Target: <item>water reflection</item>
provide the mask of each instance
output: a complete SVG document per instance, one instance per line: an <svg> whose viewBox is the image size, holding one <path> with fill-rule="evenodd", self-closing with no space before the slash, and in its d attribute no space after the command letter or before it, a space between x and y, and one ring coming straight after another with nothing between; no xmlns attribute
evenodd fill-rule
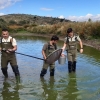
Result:
<svg viewBox="0 0 100 100"><path fill-rule="evenodd" d="M3 88L1 93L3 100L20 100L19 95L19 91L18 93L19 87L18 83L17 85L16 83L14 87L10 85L12 84L10 83L6 80L3 82Z"/></svg>
<svg viewBox="0 0 100 100"><path fill-rule="evenodd" d="M69 81L67 87L66 86L65 91L68 93L63 97L66 98L68 100L76 100L78 96L78 94L77 94L79 90L77 89L77 85L76 74L74 73L70 73L69 75L68 73Z"/></svg>
<svg viewBox="0 0 100 100"><path fill-rule="evenodd" d="M56 64L55 77L51 78L49 78L49 72L44 78L46 79L41 79L41 81L40 82L40 77L39 75L41 70L41 66L43 61L36 59L35 59L20 55L17 55L18 60L19 70L21 73L21 83L20 88L19 90L19 85L10 81L10 80L15 80L15 76L14 78L13 75L12 71L9 67L9 79L6 83L3 79L2 74L0 69L0 100L99 100L100 96L100 89L98 88L100 85L100 51L94 49L86 46L86 48L84 45L84 53L82 54L78 53L78 56L77 61L78 61L77 65L77 69L76 73L68 74L68 69L66 64L64 65L59 65L57 61ZM18 52L34 56L42 58L41 50L43 46L43 44L47 42L48 40L48 38L34 37L24 37L20 39L17 39L18 47L17 53ZM59 48L62 47L63 41L61 44L61 42L57 44ZM42 84L42 89L41 87Z"/></svg>
<svg viewBox="0 0 100 100"><path fill-rule="evenodd" d="M84 53L83 51L84 56L86 56L90 58L88 59L93 58L91 59L98 61L96 62L100 62L100 50L96 50L95 48L89 47L84 45ZM82 56L83 56L83 55L82 54Z"/></svg>
<svg viewBox="0 0 100 100"><path fill-rule="evenodd" d="M44 90L43 95L44 98L45 96L45 100L56 100L57 96L57 91L54 90L54 85L55 81L54 77L50 77L49 82L49 83L43 78L41 78L42 89Z"/></svg>

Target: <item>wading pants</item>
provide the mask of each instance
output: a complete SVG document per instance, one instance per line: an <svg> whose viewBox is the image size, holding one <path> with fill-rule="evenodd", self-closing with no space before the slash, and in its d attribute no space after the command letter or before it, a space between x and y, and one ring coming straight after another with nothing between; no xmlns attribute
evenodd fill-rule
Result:
<svg viewBox="0 0 100 100"><path fill-rule="evenodd" d="M68 69L69 73L77 71L76 70L76 51L77 50L73 51L67 53L68 61Z"/></svg>
<svg viewBox="0 0 100 100"><path fill-rule="evenodd" d="M40 76L43 77L47 72L48 67L50 67L50 76L54 76L55 67L55 63L51 64L44 63L46 62L44 61L42 70L41 71Z"/></svg>
<svg viewBox="0 0 100 100"><path fill-rule="evenodd" d="M15 75L16 76L20 76L20 75L17 64L15 54L9 55L11 54L6 54L8 55L2 55L1 58L1 68L2 72L5 77L8 77L7 68L8 68L8 64L9 62Z"/></svg>

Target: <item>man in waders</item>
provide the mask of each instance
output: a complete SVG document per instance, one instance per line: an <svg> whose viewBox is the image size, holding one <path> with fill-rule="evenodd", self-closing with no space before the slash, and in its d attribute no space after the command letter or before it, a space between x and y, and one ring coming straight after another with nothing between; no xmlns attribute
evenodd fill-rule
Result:
<svg viewBox="0 0 100 100"><path fill-rule="evenodd" d="M20 76L17 64L15 52L17 49L17 44L15 38L11 38L13 37L9 36L9 33L7 29L2 29L2 34L0 46L1 54L1 68L2 72L6 79L7 77L8 79L8 74L7 70L8 66L7 68L9 62L15 75L16 79L19 79L19 75Z"/></svg>
<svg viewBox="0 0 100 100"><path fill-rule="evenodd" d="M77 49L77 42L79 42L80 48L80 53L84 52L83 51L83 45L81 40L79 36L74 34L72 28L68 28L67 32L67 36L64 41L64 44L62 49L63 49L64 52L65 48L67 48L67 52L68 62L68 69L69 73L77 71L76 70L76 63Z"/></svg>
<svg viewBox="0 0 100 100"><path fill-rule="evenodd" d="M51 37L51 39L48 43L44 44L42 51L43 58L46 59L49 54L53 52L53 51L57 49L57 48L56 44L59 39L56 35L55 35ZM54 76L55 67L55 63L49 64L47 64L44 60L42 71L41 69L40 77L43 77L47 72L48 66L50 66L50 76Z"/></svg>

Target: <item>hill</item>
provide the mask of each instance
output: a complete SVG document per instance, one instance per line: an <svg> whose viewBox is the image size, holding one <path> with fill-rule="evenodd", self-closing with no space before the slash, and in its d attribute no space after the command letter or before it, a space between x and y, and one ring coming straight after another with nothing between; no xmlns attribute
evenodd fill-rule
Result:
<svg viewBox="0 0 100 100"><path fill-rule="evenodd" d="M15 24L21 25L28 24L34 24L38 25L51 24L49 25L55 24L61 22L70 22L70 20L63 19L50 17L40 16L35 15L23 14L10 14L6 15L0 16L0 22L4 22L8 24L8 25Z"/></svg>

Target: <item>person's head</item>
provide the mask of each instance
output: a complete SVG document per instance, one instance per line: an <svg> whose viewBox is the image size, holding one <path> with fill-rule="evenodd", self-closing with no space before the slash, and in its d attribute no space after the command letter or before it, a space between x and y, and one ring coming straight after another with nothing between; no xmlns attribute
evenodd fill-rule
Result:
<svg viewBox="0 0 100 100"><path fill-rule="evenodd" d="M68 28L67 31L67 36L73 36L73 32L72 28Z"/></svg>
<svg viewBox="0 0 100 100"><path fill-rule="evenodd" d="M57 43L57 42L59 39L60 38L55 35L54 34L51 38L51 41L53 41L53 43Z"/></svg>
<svg viewBox="0 0 100 100"><path fill-rule="evenodd" d="M2 37L6 39L7 37L8 39L9 34L8 29L2 29Z"/></svg>

